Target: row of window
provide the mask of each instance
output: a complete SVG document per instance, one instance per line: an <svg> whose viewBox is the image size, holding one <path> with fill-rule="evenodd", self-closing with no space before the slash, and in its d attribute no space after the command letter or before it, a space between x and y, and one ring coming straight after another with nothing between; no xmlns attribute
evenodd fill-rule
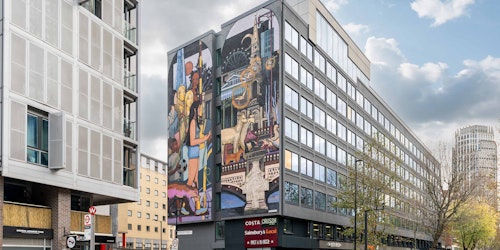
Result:
<svg viewBox="0 0 500 250"><path fill-rule="evenodd" d="M316 50L314 56L315 65L336 84L338 76L338 86L361 107L365 109L370 114L388 131L415 155L419 159L431 166L431 169L437 174L438 169L434 166L432 162L427 159L414 144L404 136L388 119L384 117L382 113L377 111L377 109L349 82L339 73L338 75L334 66L323 58L320 53ZM332 38L331 43L328 47L332 49L326 51L334 60L338 62L328 51L344 51L335 49L331 46L338 39L342 40L329 25L323 17L318 14L320 20L323 24L322 29L324 34L331 34L329 35L322 35L322 42L328 37ZM285 38L294 47L299 49L299 35L297 31L287 23L285 25ZM285 70L298 80L299 64L292 58L288 55L285 55ZM301 74L300 79L309 89L313 90L312 75L302 66L300 70ZM312 58L312 46L301 37L300 51L310 59ZM314 93L323 93L319 96L324 95L325 91L321 91L322 83L319 89ZM310 55L307 51L310 46ZM337 55L342 53L334 53ZM354 76L350 78L356 79ZM286 66L288 61L289 66Z"/></svg>
<svg viewBox="0 0 500 250"><path fill-rule="evenodd" d="M128 210L127 213L128 217L132 217L133 213L133 211L132 210ZM142 213L141 211L137 211L137 218L142 218ZM151 214L149 213L145 213L145 218L147 219L151 219ZM159 218L157 214L155 214L152 219L156 221L158 221L158 217ZM166 216L162 216L162 221L166 221Z"/></svg>
<svg viewBox="0 0 500 250"><path fill-rule="evenodd" d="M145 179L148 183L151 179L151 176L150 175L146 175L145 178ZM157 184L159 183L159 179L155 177L154 179L154 183ZM165 180L162 181L162 186L167 186L167 181ZM142 178L142 174L141 173L140 178Z"/></svg>
<svg viewBox="0 0 500 250"><path fill-rule="evenodd" d="M300 96L299 102L299 94L287 85L285 85L285 103L298 110L306 116L313 120L318 124L337 134L341 138L357 148L361 150L363 147L363 139L351 131L347 129L340 123L336 124L336 120L332 117L328 115L320 108L316 106L304 96ZM314 92L328 103L330 107L334 109L355 124L359 128L369 135L378 134L378 130L358 112L350 106L346 105L345 101L335 95L329 88L325 88L323 83L311 76L311 82L314 78L314 89L320 89ZM350 95L354 98L361 101L357 102L362 107L368 107L371 112L372 116L377 117L379 122L390 126L387 128L395 133L402 135L373 105L358 91L349 83L345 89L349 93L356 93ZM430 178L429 173L425 171L415 160L402 150L387 137L385 137L384 146L389 150L397 155L409 166L418 173L427 178ZM292 129L297 128L296 130L290 132L294 137L298 137L298 126L289 127ZM306 145L312 147L306 140ZM305 69L306 75L310 75ZM289 57L291 61L293 62L293 58ZM338 129L334 128L338 125ZM302 84L308 84L307 82Z"/></svg>

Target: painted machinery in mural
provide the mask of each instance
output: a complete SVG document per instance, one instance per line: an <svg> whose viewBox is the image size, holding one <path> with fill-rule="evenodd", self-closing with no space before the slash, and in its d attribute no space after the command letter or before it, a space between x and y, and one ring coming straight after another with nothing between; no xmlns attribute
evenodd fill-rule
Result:
<svg viewBox="0 0 500 250"><path fill-rule="evenodd" d="M221 174L222 192L222 211L224 217L239 216L246 214L277 212L279 197L279 149L280 139L278 99L279 79L278 53L279 45L275 46L274 36L279 30L274 14L270 10L263 9L256 12L251 23L252 16L240 20L238 25L234 24L232 29L240 28L240 30L232 31L233 35L226 40L222 54L225 58L222 71L223 83L221 96L223 108L223 118L221 134L222 154L223 165Z"/></svg>

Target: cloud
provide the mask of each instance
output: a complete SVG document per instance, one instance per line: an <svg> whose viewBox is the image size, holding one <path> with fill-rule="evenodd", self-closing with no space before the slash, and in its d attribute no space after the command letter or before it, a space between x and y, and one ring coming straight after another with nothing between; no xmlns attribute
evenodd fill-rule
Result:
<svg viewBox="0 0 500 250"><path fill-rule="evenodd" d="M420 67L417 65L409 63L402 63L398 69L402 77L406 78L410 80L416 80L423 79L429 82L436 82L440 80L446 72L446 69L449 67L444 63L426 63Z"/></svg>
<svg viewBox="0 0 500 250"><path fill-rule="evenodd" d="M445 23L450 20L466 15L468 6L474 4L475 0L445 0L444 2L441 0L416 0L411 3L411 8L417 13L420 18L429 18L434 19L434 23L431 26L435 27Z"/></svg>
<svg viewBox="0 0 500 250"><path fill-rule="evenodd" d="M368 39L365 49L367 56L373 62L372 67L371 86L389 105L418 135L428 146L438 141L449 141L456 129L467 125L480 124L493 126L500 117L500 67L500 59L492 56L487 56L481 60L464 60L462 69L456 74L449 74L448 67L445 63L437 62L427 62L420 65L409 62L399 48L396 39L378 38L372 37Z"/></svg>
<svg viewBox="0 0 500 250"><path fill-rule="evenodd" d="M340 9L340 7L343 5L345 5L350 1L346 0L322 0L322 2L329 11L333 13Z"/></svg>
<svg viewBox="0 0 500 250"><path fill-rule="evenodd" d="M398 47L398 44L396 40L391 38L387 39L385 38L381 38L369 37L366 44L365 51L366 56L370 59L372 65L381 65L386 66L390 68L395 68L399 65L406 60Z"/></svg>
<svg viewBox="0 0 500 250"><path fill-rule="evenodd" d="M198 36L210 30L218 31L222 23L226 22L252 7L264 2L266 0L245 1L247 0L220 1L192 0L188 2L175 0L148 0L141 3L141 20L140 24L141 36L140 44L141 48L141 63L142 73L148 76L155 75L167 79L167 52L180 46Z"/></svg>
<svg viewBox="0 0 500 250"><path fill-rule="evenodd" d="M165 79L158 75L152 76L147 76L143 75L141 79L141 91L140 95L141 105L140 113L141 117L141 151L158 159L166 160L167 156L167 114L167 83Z"/></svg>
<svg viewBox="0 0 500 250"><path fill-rule="evenodd" d="M343 27L347 32L348 34L353 35L359 35L365 33L366 33L369 31L369 27L367 25L351 23L347 23L349 24L343 25Z"/></svg>

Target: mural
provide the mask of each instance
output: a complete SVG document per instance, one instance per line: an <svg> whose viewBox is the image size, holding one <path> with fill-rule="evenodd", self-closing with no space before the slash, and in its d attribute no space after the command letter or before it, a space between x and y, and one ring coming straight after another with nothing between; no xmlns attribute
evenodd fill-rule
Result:
<svg viewBox="0 0 500 250"><path fill-rule="evenodd" d="M168 176L169 180L168 187L168 194L169 224L206 220L211 220L212 192L211 174L213 167L210 163L212 162L212 131L210 103L212 98L212 56L208 48L203 42L199 41L191 44L177 51L170 66L168 80L169 105L168 122Z"/></svg>
<svg viewBox="0 0 500 250"><path fill-rule="evenodd" d="M241 19L232 26L225 41L222 51L222 82L221 91L222 113L221 147L222 161L221 182L222 186L221 205L223 217L229 217L256 214L266 214L278 211L279 203L279 178L280 116L278 104L279 92L279 26L277 18L271 10L261 9Z"/></svg>

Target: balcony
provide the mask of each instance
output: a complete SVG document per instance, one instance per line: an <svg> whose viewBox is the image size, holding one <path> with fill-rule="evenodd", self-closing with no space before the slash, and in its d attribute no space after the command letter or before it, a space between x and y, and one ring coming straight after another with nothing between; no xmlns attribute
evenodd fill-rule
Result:
<svg viewBox="0 0 500 250"><path fill-rule="evenodd" d="M133 140L137 140L136 137L136 122L135 122L124 120L124 127L123 132L125 137L130 139Z"/></svg>
<svg viewBox="0 0 500 250"><path fill-rule="evenodd" d="M137 44L137 29L134 25L130 24L127 20L124 20L124 35L128 40L134 44Z"/></svg>
<svg viewBox="0 0 500 250"><path fill-rule="evenodd" d="M4 226L35 228L52 229L52 210L48 207L35 205L31 204L15 203L6 201L3 208L3 222Z"/></svg>
<svg viewBox="0 0 500 250"><path fill-rule="evenodd" d="M134 93L137 93L137 75L125 69L124 72L124 84L125 88L129 90Z"/></svg>

